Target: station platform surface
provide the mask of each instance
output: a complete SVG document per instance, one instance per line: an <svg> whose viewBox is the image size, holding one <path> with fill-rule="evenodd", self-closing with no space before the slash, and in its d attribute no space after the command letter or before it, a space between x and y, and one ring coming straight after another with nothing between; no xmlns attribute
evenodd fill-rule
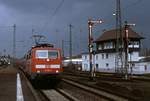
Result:
<svg viewBox="0 0 150 101"><path fill-rule="evenodd" d="M23 75L20 74L16 68L14 68L10 65L11 66L0 66L0 101L35 101L35 98L34 98L32 93L27 84L26 80ZM19 80L18 78L17 74L18 75L19 73ZM19 84L18 82L20 82L20 86Z"/></svg>

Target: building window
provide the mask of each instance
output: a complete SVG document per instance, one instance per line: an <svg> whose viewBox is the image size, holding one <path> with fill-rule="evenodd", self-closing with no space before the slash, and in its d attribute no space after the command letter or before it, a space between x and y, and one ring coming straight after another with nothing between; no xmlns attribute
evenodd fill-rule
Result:
<svg viewBox="0 0 150 101"><path fill-rule="evenodd" d="M110 42L109 44L109 48L113 48L113 42Z"/></svg>
<svg viewBox="0 0 150 101"><path fill-rule="evenodd" d="M88 64L84 64L84 68L88 68Z"/></svg>
<svg viewBox="0 0 150 101"><path fill-rule="evenodd" d="M98 70L98 64L96 64L96 70Z"/></svg>
<svg viewBox="0 0 150 101"><path fill-rule="evenodd" d="M139 45L139 42L138 41L134 41L134 45Z"/></svg>
<svg viewBox="0 0 150 101"><path fill-rule="evenodd" d="M106 54L106 58L107 60L109 56L107 52Z"/></svg>
<svg viewBox="0 0 150 101"><path fill-rule="evenodd" d="M102 59L104 59L104 54L102 54Z"/></svg>
<svg viewBox="0 0 150 101"><path fill-rule="evenodd" d="M96 60L98 60L98 55L96 55Z"/></svg>
<svg viewBox="0 0 150 101"><path fill-rule="evenodd" d="M85 56L85 61L87 58L87 56Z"/></svg>
<svg viewBox="0 0 150 101"><path fill-rule="evenodd" d="M98 50L101 50L102 49L102 45L98 45Z"/></svg>
<svg viewBox="0 0 150 101"><path fill-rule="evenodd" d="M84 64L84 68L83 66L84 71L88 71L89 69L88 64Z"/></svg>
<svg viewBox="0 0 150 101"><path fill-rule="evenodd" d="M138 41L134 41L134 48L139 48L139 42Z"/></svg>
<svg viewBox="0 0 150 101"><path fill-rule="evenodd" d="M108 42L104 43L104 49L109 49L113 48L113 42Z"/></svg>
<svg viewBox="0 0 150 101"><path fill-rule="evenodd" d="M109 67L109 65L110 64L106 63L106 67Z"/></svg>

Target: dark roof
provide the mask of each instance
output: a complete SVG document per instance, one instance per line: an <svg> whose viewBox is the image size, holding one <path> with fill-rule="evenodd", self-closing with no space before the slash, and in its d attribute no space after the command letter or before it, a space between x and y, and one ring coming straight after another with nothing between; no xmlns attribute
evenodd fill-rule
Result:
<svg viewBox="0 0 150 101"><path fill-rule="evenodd" d="M114 40L116 39L116 29L112 29L114 30L110 30L105 32L97 39L96 40L95 42L103 41ZM129 34L129 38L132 39L142 39L144 38L130 28L128 28L129 33L128 31ZM123 27L122 32L123 38L125 35L125 31Z"/></svg>

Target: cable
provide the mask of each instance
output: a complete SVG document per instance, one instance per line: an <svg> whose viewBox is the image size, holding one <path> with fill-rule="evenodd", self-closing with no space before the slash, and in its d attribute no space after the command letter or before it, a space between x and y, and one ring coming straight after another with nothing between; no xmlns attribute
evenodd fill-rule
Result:
<svg viewBox="0 0 150 101"><path fill-rule="evenodd" d="M124 8L123 9L130 7L132 7L142 2L144 0L137 0L137 1L132 3L128 5Z"/></svg>
<svg viewBox="0 0 150 101"><path fill-rule="evenodd" d="M64 0L62 0L55 10L53 14L52 13L52 17L55 16L55 15L61 7L64 2Z"/></svg>
<svg viewBox="0 0 150 101"><path fill-rule="evenodd" d="M144 0L136 0L136 1L122 8L122 12L124 10L130 9L128 8L131 7L135 6L143 1ZM109 25L113 24L113 18L112 20L113 16L110 18L110 15L109 13L108 16L104 17L108 19L107 21L108 23L109 21ZM122 13L122 16L124 19L123 15ZM109 17L109 18L108 18L108 17Z"/></svg>
<svg viewBox="0 0 150 101"><path fill-rule="evenodd" d="M53 18L59 10L63 4L64 2L64 0L62 0L59 4L54 11L51 16L50 20L51 22ZM42 32L43 32L45 27L47 26L49 22L47 21L44 26L43 25Z"/></svg>

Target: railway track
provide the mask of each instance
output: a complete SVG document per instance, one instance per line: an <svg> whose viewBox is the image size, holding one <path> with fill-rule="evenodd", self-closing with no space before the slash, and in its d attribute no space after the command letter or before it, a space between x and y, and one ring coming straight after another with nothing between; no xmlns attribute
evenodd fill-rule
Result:
<svg viewBox="0 0 150 101"><path fill-rule="evenodd" d="M134 76L132 77L134 81L135 80L145 82L150 82L150 77L138 76Z"/></svg>
<svg viewBox="0 0 150 101"><path fill-rule="evenodd" d="M95 83L96 84L91 84L89 83L90 81L88 76L84 76L88 74L86 73L80 73L82 74L81 77L78 73L74 74L76 75L68 73L64 75L64 78L67 79L71 80L72 82L72 80L79 83L92 87L94 87L96 89L102 90L101 89L107 92L112 93L119 96L125 97L125 98L137 101L149 101L150 97L150 89L149 91L150 87L149 84L150 80L149 77L141 76L134 76L131 78L127 80L124 79L119 77L112 77L109 73L109 75L97 77L94 79Z"/></svg>
<svg viewBox="0 0 150 101"><path fill-rule="evenodd" d="M71 77L68 81L68 79L62 79L63 81L63 83L61 84L66 85L61 88L63 89L46 89L48 90L35 89L31 87L30 89L32 89L33 94L35 97L36 101L94 101L92 100L97 101L128 101L141 101L130 97L121 96L121 93L120 95L112 92L110 92L106 90L102 87L102 89L98 89L94 87L86 85L83 83L77 82L78 80L79 79L75 80L71 80ZM80 77L83 79L85 79L85 77ZM111 83L109 85L111 88ZM97 83L95 82L90 82L93 83ZM75 75L74 78L76 78ZM88 84L90 83L88 82L87 82ZM86 79L88 79L87 77Z"/></svg>
<svg viewBox="0 0 150 101"><path fill-rule="evenodd" d="M21 74L25 77L26 81L27 84L33 95L35 99L35 101L80 101L63 90L58 88L56 89L47 89L43 90L45 89L40 89L36 87L38 89L35 89L28 79L26 77L23 72L24 71L20 71Z"/></svg>
<svg viewBox="0 0 150 101"><path fill-rule="evenodd" d="M43 96L45 96L46 99L47 97L47 101L79 101L79 100L72 96L68 93L61 89L52 89L48 90L40 90L40 92L41 92Z"/></svg>
<svg viewBox="0 0 150 101"><path fill-rule="evenodd" d="M98 100L105 101L132 101L133 99L132 100L128 98L123 97L109 92L107 92L103 90L98 90L94 88L87 86L83 84L81 84L71 80L63 79L63 83L64 82L74 87L77 87L74 89L78 90L77 89L83 90L85 92L86 92L85 95L85 96L89 95L87 96L91 96L91 99L93 97L95 101L100 101ZM82 99L84 101L88 101L86 99ZM76 91L78 92L82 92L82 91ZM86 95L87 92L89 94ZM83 93L81 93L83 94L85 93Z"/></svg>
<svg viewBox="0 0 150 101"><path fill-rule="evenodd" d="M29 88L32 93L32 94L34 97L35 101L49 101L44 95L43 97L43 93L42 95L40 91L35 89L32 85L31 83L25 75L23 71L20 69L19 70L20 72L25 79L26 80L26 84L27 84Z"/></svg>
<svg viewBox="0 0 150 101"><path fill-rule="evenodd" d="M89 83L92 82L88 79L90 78L84 77L74 76L70 75L72 76L64 76L65 79L68 79L72 81L80 83L87 86L92 87L98 90L102 90L115 95L122 96L123 98L132 99L130 100L141 101L141 100L148 101L146 100L150 98L149 95L150 95L149 91L150 93L149 87L150 89L149 82L143 82L142 80L142 82L138 80L124 80L120 78L114 79L111 80L110 78L104 79L106 78L102 79L96 78L95 81L95 83Z"/></svg>
<svg viewBox="0 0 150 101"><path fill-rule="evenodd" d="M94 78L102 80L118 81L130 81L128 82L133 81L131 82L137 81L146 82L150 82L150 77L140 76L132 76L127 80L126 80L121 77L115 76L115 74L108 73L108 75L106 72L105 74L99 75L98 75ZM83 73L85 72L70 73L65 72L65 75L69 75L78 77L89 78L89 73L87 72Z"/></svg>

